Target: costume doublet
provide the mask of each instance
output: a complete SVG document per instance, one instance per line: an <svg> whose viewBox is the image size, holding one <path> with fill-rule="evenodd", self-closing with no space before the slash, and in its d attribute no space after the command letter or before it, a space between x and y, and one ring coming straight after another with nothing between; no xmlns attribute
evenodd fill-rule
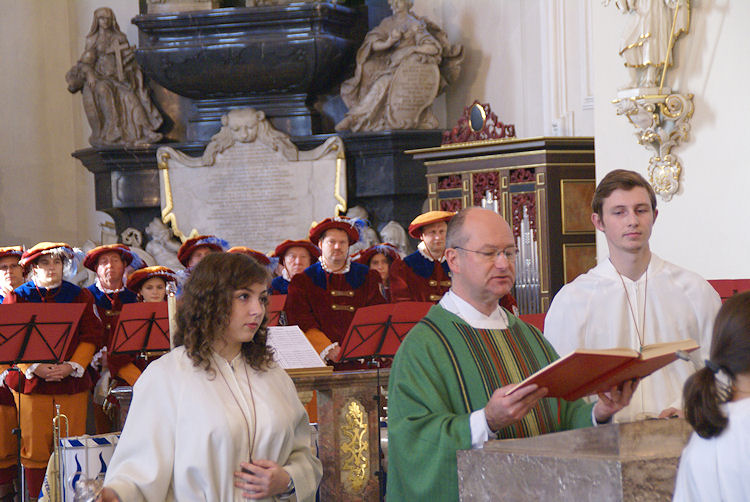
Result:
<svg viewBox="0 0 750 502"><path fill-rule="evenodd" d="M61 413L68 415L71 436L85 434L86 404L88 393L93 383L85 370L95 353L103 344L102 326L93 309L94 300L89 291L65 281L57 288L49 290L36 287L33 281L28 281L5 298L4 303L42 303L42 294L47 303L85 303L86 305L76 331L71 334L72 339L68 351L64 356L64 361L74 363L74 372L58 382L47 382L34 375L30 364L17 364L25 376L19 383L19 374L15 372L8 373L5 382L11 389L21 392L21 417L23 437L22 456L25 466L33 468L46 468L52 447L50 425L55 414L53 403L61 404Z"/></svg>
<svg viewBox="0 0 750 502"><path fill-rule="evenodd" d="M125 288L109 293L103 291L95 283L87 287L94 297L97 313L103 324L105 344L110 349L113 345L113 339L118 319L124 304L138 302L137 294ZM129 354L107 354L108 367L113 378L117 377L132 386L146 364L137 355Z"/></svg>
<svg viewBox="0 0 750 502"><path fill-rule="evenodd" d="M578 348L603 349L618 347L640 350L639 331L645 345L692 338L701 345L702 359L707 356L710 345L714 319L721 305L720 297L712 287L700 276L663 260L653 253L646 273L636 281L620 276L608 258L561 289L554 298L545 320L545 336L560 354L565 355ZM617 414L617 421L631 421L644 418L644 414L653 416L670 407L681 409L683 385L688 376L694 372L693 364L683 361L676 361L641 381L629 405ZM641 327L645 307L645 326Z"/></svg>
<svg viewBox="0 0 750 502"><path fill-rule="evenodd" d="M195 366L183 347L179 347L149 365L134 387L133 399L126 423L106 475L105 484L115 490L123 501L244 501L240 490L234 487L234 472L239 471L241 461L268 459L279 463L293 479L298 501L313 501L323 466L310 450L311 434L308 418L299 400L293 383L284 370L275 365L264 371L253 370L240 355L230 362L214 354L210 361L216 375L209 374L203 367Z"/></svg>
<svg viewBox="0 0 750 502"><path fill-rule="evenodd" d="M387 501L413 501L458 500L456 450L472 448L471 412L484 408L495 389L508 384L520 381L558 358L557 354L538 330L506 312L508 329L478 329L437 304L407 335L395 356L389 379L389 466ZM551 398L542 400L520 421L497 432L499 438L519 438L592 425L592 405L582 401L568 402ZM415 464L420 466L420 476L412 475Z"/></svg>
<svg viewBox="0 0 750 502"><path fill-rule="evenodd" d="M386 303L379 289L381 280L378 272L358 263L352 262L347 273L329 273L324 270L320 262L316 262L301 273L295 275L289 285L285 308L289 325L297 325L305 332L314 348L319 353L335 342L341 343L354 316L356 309L365 306Z"/></svg>
<svg viewBox="0 0 750 502"><path fill-rule="evenodd" d="M426 257L418 250L399 261L394 261L390 270L391 284L391 295L394 302L403 301L409 301L438 302L445 293L450 289L451 281L449 274L450 270L445 260L437 262Z"/></svg>
<svg viewBox="0 0 750 502"><path fill-rule="evenodd" d="M276 276L271 282L271 287L270 287L272 295L284 295L288 293L288 287L290 283L287 279L282 276Z"/></svg>
<svg viewBox="0 0 750 502"><path fill-rule="evenodd" d="M743 502L750 500L750 478L746 469L750 462L750 399L743 399L739 401L726 403L723 408L729 420L727 426L719 436L707 440L694 433L683 451L678 470L673 502L702 502L706 501Z"/></svg>

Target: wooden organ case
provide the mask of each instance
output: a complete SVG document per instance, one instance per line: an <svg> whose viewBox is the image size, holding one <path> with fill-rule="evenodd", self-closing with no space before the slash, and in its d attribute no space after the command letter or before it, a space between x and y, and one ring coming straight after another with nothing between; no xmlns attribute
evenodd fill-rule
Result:
<svg viewBox="0 0 750 502"><path fill-rule="evenodd" d="M545 313L555 293L565 284L596 264L595 230L590 220L591 210L590 205L595 187L594 139L590 137L542 137L526 139L515 138L464 142L405 152L425 164L428 189L429 209L456 211L469 206L479 206L493 209L502 215L512 228L519 250L516 266L516 284L513 292L522 314Z"/></svg>

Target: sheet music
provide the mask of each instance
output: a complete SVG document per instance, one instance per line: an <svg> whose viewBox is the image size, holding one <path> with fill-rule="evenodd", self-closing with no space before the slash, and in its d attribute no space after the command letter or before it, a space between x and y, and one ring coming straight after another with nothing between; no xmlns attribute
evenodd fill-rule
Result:
<svg viewBox="0 0 750 502"><path fill-rule="evenodd" d="M291 326L278 326L268 327L268 335L267 342L275 351L275 359L283 369L326 367L325 363L320 357L299 327L295 325Z"/></svg>

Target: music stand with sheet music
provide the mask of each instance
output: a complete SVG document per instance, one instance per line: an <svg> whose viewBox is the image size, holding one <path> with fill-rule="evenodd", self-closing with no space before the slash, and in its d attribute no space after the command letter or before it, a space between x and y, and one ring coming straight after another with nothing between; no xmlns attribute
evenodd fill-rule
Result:
<svg viewBox="0 0 750 502"><path fill-rule="evenodd" d="M341 345L341 352L338 362L352 361L361 359L392 358L395 354L401 342L411 328L426 315L433 304L429 302L401 302L397 303L383 304L362 307L357 310Z"/></svg>
<svg viewBox="0 0 750 502"><path fill-rule="evenodd" d="M369 364L374 364L377 372L376 381L377 391L374 397L377 404L378 416L378 422L380 422L381 401L380 396L380 367L379 358L390 358L394 357L402 341L411 328L427 314L433 303L427 302L399 302L362 307L357 309L341 345L341 350L338 362L343 362L364 359L369 359ZM384 475L382 463L382 455L380 423L378 423L379 470L376 474L379 480L379 497L382 501L384 490Z"/></svg>
<svg viewBox="0 0 750 502"><path fill-rule="evenodd" d="M60 363L64 361L72 339L70 335L75 332L86 305L85 303L19 303L0 305L0 365L15 365L19 363ZM12 431L17 439L17 452L18 486L23 499L26 487L21 464L21 399L18 403L18 427ZM24 382L19 368L10 368L19 373L19 392Z"/></svg>
<svg viewBox="0 0 750 502"><path fill-rule="evenodd" d="M115 354L137 354L145 356L150 352L165 352L170 350L170 335L168 310L167 301L162 302L144 302L124 304L119 316L110 353Z"/></svg>
<svg viewBox="0 0 750 502"><path fill-rule="evenodd" d="M281 317L287 296L288 295L269 295L269 302L267 308L267 313L268 321L267 326L272 326L285 325L287 320L283 319L284 323L280 324L282 320Z"/></svg>

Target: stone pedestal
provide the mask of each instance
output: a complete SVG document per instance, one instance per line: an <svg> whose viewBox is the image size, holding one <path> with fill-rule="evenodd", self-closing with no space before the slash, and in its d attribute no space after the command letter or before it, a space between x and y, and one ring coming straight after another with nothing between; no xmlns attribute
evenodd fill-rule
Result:
<svg viewBox="0 0 750 502"><path fill-rule="evenodd" d="M379 416L375 397L379 393L378 384L386 387L390 370L384 369L378 374L376 370L338 372L330 375L293 378L298 392L316 390L318 411L318 454L323 464L323 477L319 491L321 501L379 501L379 458L378 442Z"/></svg>
<svg viewBox="0 0 750 502"><path fill-rule="evenodd" d="M457 452L460 500L465 501L517 501L550 500L577 502L586 500L615 502L656 501L671 501L679 458L692 430L683 419L669 419L609 425L550 434L532 438L487 442L483 449Z"/></svg>
<svg viewBox="0 0 750 502"><path fill-rule="evenodd" d="M151 145L142 147L105 147L81 149L74 152L72 156L78 159L95 176L95 192L96 210L105 212L113 218L118 236L128 227L138 228L146 239L145 228L153 218L160 216L160 189L156 155L157 148L161 145ZM195 156L201 155L206 145L205 143L175 144L174 146L187 154Z"/></svg>

